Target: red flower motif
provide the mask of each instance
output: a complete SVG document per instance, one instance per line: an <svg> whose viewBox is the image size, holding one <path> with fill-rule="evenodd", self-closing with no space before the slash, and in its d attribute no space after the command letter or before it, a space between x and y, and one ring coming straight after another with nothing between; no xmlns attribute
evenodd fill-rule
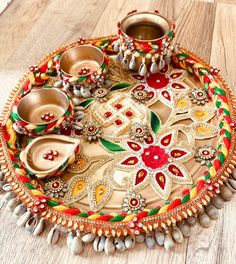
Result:
<svg viewBox="0 0 236 264"><path fill-rule="evenodd" d="M145 147L143 154L141 155L142 159L142 160L146 166L151 168L154 169L160 168L168 163L168 160L169 156L165 151L165 149L158 146L154 146L152 145L146 148Z"/></svg>
<svg viewBox="0 0 236 264"><path fill-rule="evenodd" d="M157 89L161 89L165 87L169 84L169 79L165 74L158 72L158 73L150 75L151 76L147 77L147 82L148 86L150 86L152 88Z"/></svg>

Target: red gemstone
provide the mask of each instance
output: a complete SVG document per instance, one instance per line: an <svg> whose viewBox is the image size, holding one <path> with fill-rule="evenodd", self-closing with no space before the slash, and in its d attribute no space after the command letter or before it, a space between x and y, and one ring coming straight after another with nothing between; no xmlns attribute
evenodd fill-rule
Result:
<svg viewBox="0 0 236 264"><path fill-rule="evenodd" d="M88 131L91 132L95 131L95 127L94 126L90 126L89 128L88 126Z"/></svg>
<svg viewBox="0 0 236 264"><path fill-rule="evenodd" d="M152 51L152 47L149 43L145 42L140 42L140 44L139 44L141 48L141 50L145 52L146 53L148 53L151 49Z"/></svg>
<svg viewBox="0 0 236 264"><path fill-rule="evenodd" d="M169 101L171 101L171 97L168 91L162 91L161 93L163 96L165 98Z"/></svg>
<svg viewBox="0 0 236 264"><path fill-rule="evenodd" d="M135 185L137 185L143 182L145 179L147 175L147 171L145 169L141 169L137 172L135 180Z"/></svg>
<svg viewBox="0 0 236 264"><path fill-rule="evenodd" d="M54 188L58 188L60 185L60 183L58 182L53 182L52 187Z"/></svg>
<svg viewBox="0 0 236 264"><path fill-rule="evenodd" d="M53 153L53 150L49 150L46 152L50 155L54 154Z"/></svg>
<svg viewBox="0 0 236 264"><path fill-rule="evenodd" d="M137 128L135 131L138 133L142 133L143 131L143 129L141 128Z"/></svg>
<svg viewBox="0 0 236 264"><path fill-rule="evenodd" d="M135 151L139 151L141 148L141 146L135 142L129 141L127 143L130 148Z"/></svg>
<svg viewBox="0 0 236 264"><path fill-rule="evenodd" d="M139 200L136 198L131 198L131 201L130 199L129 203L131 207L135 207L139 204Z"/></svg>
<svg viewBox="0 0 236 264"><path fill-rule="evenodd" d="M138 163L138 158L136 157L130 157L128 158L121 163L123 165L127 165L132 166Z"/></svg>
<svg viewBox="0 0 236 264"><path fill-rule="evenodd" d="M180 177L184 177L183 173L181 171L176 165L172 164L171 163L168 167L168 169L171 173L172 174L175 176Z"/></svg>
<svg viewBox="0 0 236 264"><path fill-rule="evenodd" d="M168 65L163 66L165 67L159 72L166 73L168 70Z"/></svg>
<svg viewBox="0 0 236 264"><path fill-rule="evenodd" d="M122 107L122 105L118 103L119 104L116 104L114 105L116 109L121 109Z"/></svg>
<svg viewBox="0 0 236 264"><path fill-rule="evenodd" d="M54 159L53 155L49 155L48 158L48 160L52 160L50 161L54 160Z"/></svg>
<svg viewBox="0 0 236 264"><path fill-rule="evenodd" d="M139 95L137 96L143 96L144 94L144 93L140 91L141 92L136 93Z"/></svg>
<svg viewBox="0 0 236 264"><path fill-rule="evenodd" d="M127 111L126 114L127 117L132 117L133 116L133 112L129 111Z"/></svg>
<svg viewBox="0 0 236 264"><path fill-rule="evenodd" d="M119 119L115 120L115 122L116 125L121 125L122 123L123 122Z"/></svg>
<svg viewBox="0 0 236 264"><path fill-rule="evenodd" d="M48 159L48 154L44 154L43 157L43 159Z"/></svg>
<svg viewBox="0 0 236 264"><path fill-rule="evenodd" d="M165 175L161 172L157 172L159 173L156 173L155 178L159 186L164 190L165 188L166 183L166 179Z"/></svg>
<svg viewBox="0 0 236 264"><path fill-rule="evenodd" d="M144 90L145 88L145 86L143 85L139 85L135 87L135 90Z"/></svg>
<svg viewBox="0 0 236 264"><path fill-rule="evenodd" d="M162 145L166 147L167 146L171 143L172 138L172 134L169 134L165 136L161 139L160 143L162 144Z"/></svg>
<svg viewBox="0 0 236 264"><path fill-rule="evenodd" d="M173 79L175 79L179 77L184 73L181 72L177 72L172 74L169 76Z"/></svg>
<svg viewBox="0 0 236 264"><path fill-rule="evenodd" d="M207 150L204 150L203 153L203 155L209 155L211 153Z"/></svg>
<svg viewBox="0 0 236 264"><path fill-rule="evenodd" d="M180 158L185 155L187 154L187 152L183 150L177 149L173 149L175 150L171 150L170 155L172 158Z"/></svg>
<svg viewBox="0 0 236 264"><path fill-rule="evenodd" d="M149 94L149 99L148 97L149 100L153 98L155 95L156 94L152 91L151 91L147 94Z"/></svg>
<svg viewBox="0 0 236 264"><path fill-rule="evenodd" d="M107 112L103 115L107 118L108 118L113 114L111 112Z"/></svg>
<svg viewBox="0 0 236 264"><path fill-rule="evenodd" d="M139 74L131 74L131 78L132 77L135 79L139 80L143 80L144 78L144 76L140 76Z"/></svg>
<svg viewBox="0 0 236 264"><path fill-rule="evenodd" d="M59 155L58 151L53 151L53 156L56 157Z"/></svg>
<svg viewBox="0 0 236 264"><path fill-rule="evenodd" d="M183 84L177 83L173 83L172 86L173 88L178 89L186 89L185 86L181 85Z"/></svg>
<svg viewBox="0 0 236 264"><path fill-rule="evenodd" d="M201 92L197 92L197 96L202 97L203 95L203 93Z"/></svg>
<svg viewBox="0 0 236 264"><path fill-rule="evenodd" d="M152 135L150 133L146 139L144 139L147 144L152 144L154 141L154 139Z"/></svg>
<svg viewBox="0 0 236 264"><path fill-rule="evenodd" d="M103 94L105 92L102 90L98 90L98 94Z"/></svg>

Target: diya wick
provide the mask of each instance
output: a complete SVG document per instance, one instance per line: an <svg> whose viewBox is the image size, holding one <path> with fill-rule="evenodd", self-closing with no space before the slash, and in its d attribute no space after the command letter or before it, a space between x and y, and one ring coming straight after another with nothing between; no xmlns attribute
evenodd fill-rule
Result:
<svg viewBox="0 0 236 264"><path fill-rule="evenodd" d="M137 12L135 11L128 14L118 25L118 39L114 44L113 48L118 53L117 58L124 69L128 69L136 71L142 76L145 76L148 72L148 66L150 73L155 73L159 70L163 69L165 65L170 63L172 52L176 50L173 44L174 32L174 23L163 16L156 12Z"/></svg>
<svg viewBox="0 0 236 264"><path fill-rule="evenodd" d="M64 52L59 61L58 60L58 64L59 78L64 81L62 82L69 83L73 88L75 96L87 98L92 96L90 90L96 87L101 87L104 82L104 75L107 71L108 57L98 48L94 46L90 45L79 45Z"/></svg>

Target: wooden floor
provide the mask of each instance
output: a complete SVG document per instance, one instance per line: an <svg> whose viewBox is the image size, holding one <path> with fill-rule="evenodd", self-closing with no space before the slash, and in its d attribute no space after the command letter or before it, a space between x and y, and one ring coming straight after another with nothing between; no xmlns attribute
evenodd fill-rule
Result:
<svg viewBox="0 0 236 264"><path fill-rule="evenodd" d="M164 15L176 21L177 31L177 38L182 46L192 50L212 64L220 67L223 76L231 87L236 89L236 61L235 57L236 47L236 0L203 0L199 1L177 0L90 0L83 1L79 0L13 0L9 7L0 16L0 105L1 110L10 90L28 67L35 63L44 55L55 48L76 39L80 36L84 37L109 35L116 32L116 23L128 12L134 9L143 10L153 10L158 9ZM160 248L149 250L144 245L140 245L131 251L109 257L104 254L95 253L90 245L86 247L82 256L72 256L66 246L65 239L61 239L59 245L48 246L45 239L46 231L42 237L36 238L32 237L23 230L16 227L15 220L7 210L3 209L0 214L0 263L34 264L59 263L104 263L111 264L138 263L199 264L211 263L224 264L236 263L236 195L231 202L226 203L224 208L219 213L219 219L212 223L211 227L206 230L198 226L193 227L192 236L181 244L176 246L174 252L166 252Z"/></svg>

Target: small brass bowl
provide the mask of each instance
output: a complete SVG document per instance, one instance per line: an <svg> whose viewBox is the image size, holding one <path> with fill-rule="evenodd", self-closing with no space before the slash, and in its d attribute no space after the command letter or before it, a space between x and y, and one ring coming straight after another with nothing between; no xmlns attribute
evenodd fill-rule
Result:
<svg viewBox="0 0 236 264"><path fill-rule="evenodd" d="M69 83L74 84L78 86L95 86L100 83L104 81L104 73L106 72L106 68L108 63L108 57L98 48L94 46L90 45L82 45L70 49L64 52L59 61L58 69L60 75L64 81L69 81Z"/></svg>
<svg viewBox="0 0 236 264"><path fill-rule="evenodd" d="M20 100L17 106L13 109L15 122L13 126L15 130L19 133L25 134L29 136L35 136L44 134L49 133L59 128L60 124L64 121L64 118L73 115L73 111L72 104L66 94L62 92L56 88L42 88L32 91Z"/></svg>
<svg viewBox="0 0 236 264"><path fill-rule="evenodd" d="M89 75L80 73L81 70L84 66L84 68L88 67L90 69L90 73L94 72L99 70L102 65L104 61L104 56L101 50L93 46L89 45L81 45L83 46L78 46L70 49L65 52L62 56L60 60L60 68L63 73L73 76L80 76Z"/></svg>

